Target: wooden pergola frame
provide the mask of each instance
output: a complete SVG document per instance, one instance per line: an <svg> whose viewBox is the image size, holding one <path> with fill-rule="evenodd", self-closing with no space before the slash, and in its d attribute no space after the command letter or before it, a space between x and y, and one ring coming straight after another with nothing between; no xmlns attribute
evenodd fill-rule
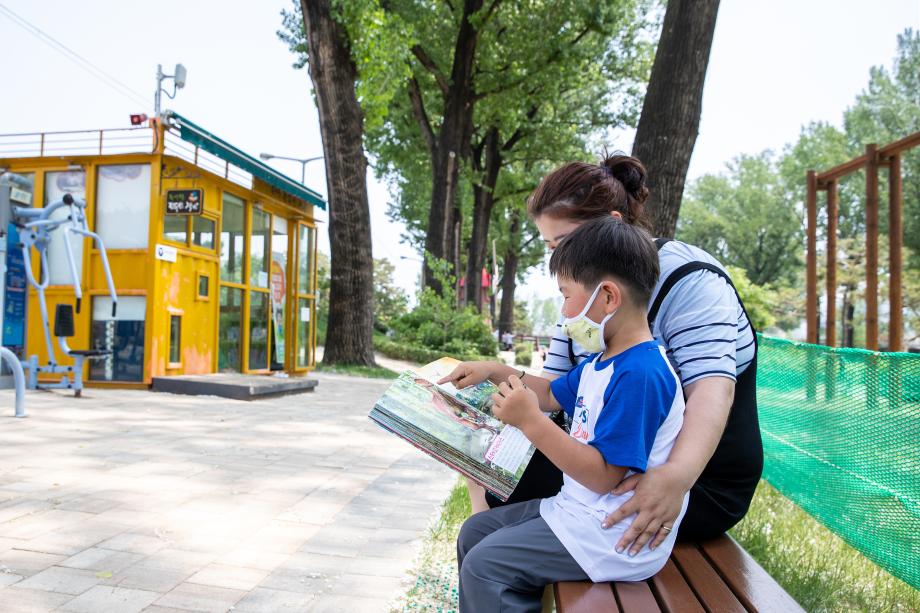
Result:
<svg viewBox="0 0 920 613"><path fill-rule="evenodd" d="M864 154L829 170L819 173L814 170L807 171L807 258L806 281L807 290L806 313L807 342L817 344L819 339L817 276L817 191L826 191L828 208L826 282L827 299L825 324L826 332L825 345L836 346L836 267L838 207L837 196L838 180L863 168L866 172L866 349L878 351L878 250L879 214L878 171L880 167L888 167L889 191L889 296L890 311L888 351L903 351L902 285L903 207L901 164L901 153L920 145L920 131L908 136L881 147L876 144L867 144Z"/></svg>

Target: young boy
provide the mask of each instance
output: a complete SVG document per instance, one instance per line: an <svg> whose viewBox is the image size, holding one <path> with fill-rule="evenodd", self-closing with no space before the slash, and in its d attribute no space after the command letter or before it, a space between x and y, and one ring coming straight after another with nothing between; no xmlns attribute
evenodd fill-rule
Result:
<svg viewBox="0 0 920 613"><path fill-rule="evenodd" d="M682 424L684 405L680 382L648 330L647 305L659 273L656 247L647 232L609 216L582 224L559 245L550 259L550 272L555 275L564 298L562 310L568 335L595 354L555 382L528 376L526 385L515 375L499 385L493 413L504 422L516 426L564 473L564 484L558 496L509 505L473 515L463 525L457 543L460 578L460 610L464 612L539 610L544 585L557 581L587 580L600 581L647 579L663 567L673 547L678 525L660 527L669 535L655 550L645 548L634 556L614 549L626 528L625 522L603 529L603 519L633 495L612 495L613 488L626 476L665 462ZM540 410L565 410L573 419L570 435L553 424ZM451 376L461 383L467 374L459 368Z"/></svg>

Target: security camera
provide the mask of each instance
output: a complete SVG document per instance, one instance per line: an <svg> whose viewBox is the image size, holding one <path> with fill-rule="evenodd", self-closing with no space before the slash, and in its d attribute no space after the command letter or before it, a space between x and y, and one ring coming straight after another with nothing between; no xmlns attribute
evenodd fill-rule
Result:
<svg viewBox="0 0 920 613"><path fill-rule="evenodd" d="M181 89L185 86L187 74L187 70L181 63L176 65L174 75L174 82L177 89Z"/></svg>

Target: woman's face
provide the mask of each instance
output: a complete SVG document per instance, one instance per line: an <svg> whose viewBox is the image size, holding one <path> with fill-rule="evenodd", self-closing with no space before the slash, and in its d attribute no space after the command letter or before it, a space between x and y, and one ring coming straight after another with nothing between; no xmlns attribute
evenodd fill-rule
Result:
<svg viewBox="0 0 920 613"><path fill-rule="evenodd" d="M543 215L534 219L534 222L537 227L546 246L550 251L554 250L560 241L582 224L582 222L552 217L548 215Z"/></svg>
<svg viewBox="0 0 920 613"><path fill-rule="evenodd" d="M559 243L569 234L579 227L583 222L582 220L573 220L553 217L549 215L542 215L535 218L534 222L537 227L546 246L550 251L554 250ZM622 215L616 211L611 211L610 216L622 219Z"/></svg>

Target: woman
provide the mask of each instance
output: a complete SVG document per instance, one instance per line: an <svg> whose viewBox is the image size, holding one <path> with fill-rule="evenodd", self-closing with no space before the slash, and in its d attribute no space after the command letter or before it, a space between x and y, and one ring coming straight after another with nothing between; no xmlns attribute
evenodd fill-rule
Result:
<svg viewBox="0 0 920 613"><path fill-rule="evenodd" d="M630 476L616 488L615 494L633 490L633 498L605 520L608 526L634 516L617 549L637 553L647 544L653 548L663 541L678 515L684 493L690 491L689 505L677 538L686 541L704 540L720 535L737 523L746 513L762 471L763 455L756 406L756 337L740 299L721 265L705 251L677 241L658 239L661 275L649 305L649 322L656 340L663 346L681 380L686 402L684 425L666 464L644 474ZM545 177L528 201L528 211L550 250L584 221L606 215L616 216L628 223L648 226L643 207L648 195L645 169L635 157L614 154L598 165L576 162L566 164ZM562 476L551 463L536 455L508 503L557 494ZM566 338L558 325L544 365L544 377L560 377L588 355ZM449 377L459 388L488 378L498 382L519 371L495 362L462 363ZM485 501L493 507L504 503L487 493ZM481 493L470 489L475 508Z"/></svg>

